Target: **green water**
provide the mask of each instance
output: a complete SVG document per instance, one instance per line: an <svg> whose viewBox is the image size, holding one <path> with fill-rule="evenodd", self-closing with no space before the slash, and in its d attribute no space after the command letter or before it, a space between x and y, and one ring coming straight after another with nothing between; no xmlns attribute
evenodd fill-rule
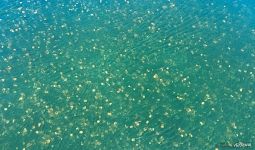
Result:
<svg viewBox="0 0 255 150"><path fill-rule="evenodd" d="M235 149L234 144L241 142L249 145L246 149L255 149L255 37L255 3L251 0L211 0L166 1L160 0L137 0L131 1L123 0L73 0L69 1L51 0L32 0L28 1L6 0L0 0L0 150L22 149L35 150L39 149L74 150L110 149L117 150L167 150L176 149L184 150Z"/></svg>

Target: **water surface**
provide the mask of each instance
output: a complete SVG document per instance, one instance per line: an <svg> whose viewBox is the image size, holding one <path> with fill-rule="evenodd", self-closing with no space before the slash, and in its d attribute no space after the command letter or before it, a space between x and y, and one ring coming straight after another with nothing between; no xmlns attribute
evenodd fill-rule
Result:
<svg viewBox="0 0 255 150"><path fill-rule="evenodd" d="M102 149L157 149L161 150L176 149L184 150L217 149L226 148L238 142L251 143L254 149L255 129L255 100L255 3L251 0L236 0L232 1L224 0L191 0L187 1L143 0L126 1L110 0L73 0L69 1L33 0L28 1L6 0L0 0L0 137L0 149Z"/></svg>

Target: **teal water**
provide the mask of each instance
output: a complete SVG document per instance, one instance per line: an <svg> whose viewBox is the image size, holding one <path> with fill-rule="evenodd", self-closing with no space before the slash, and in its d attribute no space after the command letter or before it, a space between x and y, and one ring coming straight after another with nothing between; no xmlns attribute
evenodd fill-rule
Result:
<svg viewBox="0 0 255 150"><path fill-rule="evenodd" d="M0 150L22 149L35 150L39 149L74 150L110 149L117 150L129 149L162 150L178 149L182 150L225 149L234 149L235 144L241 142L248 145L247 149L255 149L255 37L255 3L251 0L190 0L186 1L168 0L137 0L131 1L125 0L73 0L69 1L51 0L31 0L27 1L7 0L0 0L0 7Z"/></svg>

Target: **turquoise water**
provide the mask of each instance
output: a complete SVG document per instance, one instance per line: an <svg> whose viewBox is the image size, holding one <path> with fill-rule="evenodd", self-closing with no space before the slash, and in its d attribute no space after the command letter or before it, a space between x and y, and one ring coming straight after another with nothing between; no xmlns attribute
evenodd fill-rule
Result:
<svg viewBox="0 0 255 150"><path fill-rule="evenodd" d="M252 0L236 0L232 1L224 0L191 0L187 1L139 0L130 1L126 0L95 0L91 1L79 0L64 1L56 0L32 0L28 1L6 0L0 0L0 137L0 149L6 150L19 149L89 150L94 149L128 149L163 150L178 149L182 150L223 149L233 149L236 143L245 143L248 149L254 149L255 129L255 4Z"/></svg>

